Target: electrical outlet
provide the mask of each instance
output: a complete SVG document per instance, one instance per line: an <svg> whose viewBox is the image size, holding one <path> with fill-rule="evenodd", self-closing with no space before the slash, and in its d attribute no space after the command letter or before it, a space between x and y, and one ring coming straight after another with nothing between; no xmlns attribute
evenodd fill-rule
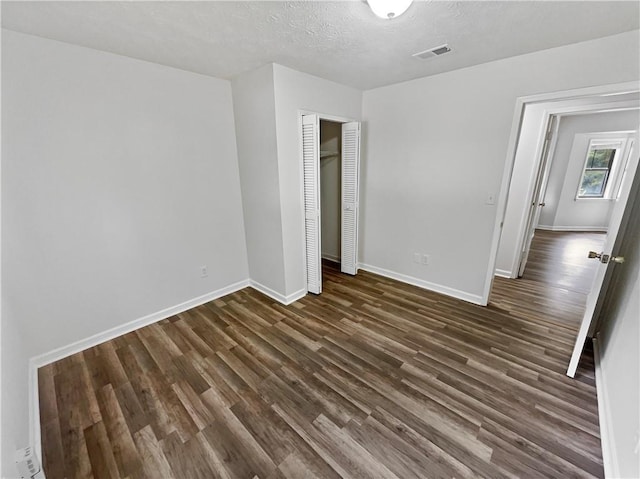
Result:
<svg viewBox="0 0 640 479"><path fill-rule="evenodd" d="M201 273L201 278L205 278L208 277L208 270L206 265L202 265L200 269Z"/></svg>
<svg viewBox="0 0 640 479"><path fill-rule="evenodd" d="M425 254L424 253L421 257L420 261L422 265L428 265L430 261L430 259L429 255Z"/></svg>
<svg viewBox="0 0 640 479"><path fill-rule="evenodd" d="M418 253L414 253L413 255L413 259L414 263L418 263L418 265L421 261L421 255Z"/></svg>
<svg viewBox="0 0 640 479"><path fill-rule="evenodd" d="M26 447L15 452L15 461L18 472L23 479L30 479L35 477L41 470L39 462L32 447Z"/></svg>

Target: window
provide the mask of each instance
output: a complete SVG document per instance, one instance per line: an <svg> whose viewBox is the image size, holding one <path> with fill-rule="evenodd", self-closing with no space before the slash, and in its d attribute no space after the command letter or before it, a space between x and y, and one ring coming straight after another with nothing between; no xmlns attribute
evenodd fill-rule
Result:
<svg viewBox="0 0 640 479"><path fill-rule="evenodd" d="M592 143L589 148L579 187L577 198L606 198L608 190L609 182L619 148L619 145L598 145Z"/></svg>

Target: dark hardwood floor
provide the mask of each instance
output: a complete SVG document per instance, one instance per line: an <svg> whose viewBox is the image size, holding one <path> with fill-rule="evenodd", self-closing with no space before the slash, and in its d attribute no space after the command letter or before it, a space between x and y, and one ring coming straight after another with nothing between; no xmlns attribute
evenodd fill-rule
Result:
<svg viewBox="0 0 640 479"><path fill-rule="evenodd" d="M598 264L597 260L587 258L589 250L601 252L606 234L587 232L557 232L536 230L527 264L522 278L514 281L496 278L491 297L492 302L508 310L515 309L520 312L528 311L537 313L538 317L551 317L559 325L566 324L573 339L581 320L587 295L591 287Z"/></svg>
<svg viewBox="0 0 640 479"><path fill-rule="evenodd" d="M540 230L536 230L531 251L523 277L524 279L547 284L584 294L589 292L599 261L587 257L589 250L601 252L604 244L606 233L592 232L559 232Z"/></svg>
<svg viewBox="0 0 640 479"><path fill-rule="evenodd" d="M41 368L39 374L43 459L47 478L121 477L172 478L322 478L603 477L593 365L588 350L576 380L565 375L585 295L550 278L536 262L544 259L550 243L541 241L526 275L520 280L496 279L491 304L484 308L364 272L354 277L343 275L330 263L324 267L324 292L285 307L248 288Z"/></svg>

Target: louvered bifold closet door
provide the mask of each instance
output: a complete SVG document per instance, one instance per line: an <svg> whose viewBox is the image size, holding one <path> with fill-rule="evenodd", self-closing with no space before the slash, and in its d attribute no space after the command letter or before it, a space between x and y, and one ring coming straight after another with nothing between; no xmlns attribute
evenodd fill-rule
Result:
<svg viewBox="0 0 640 479"><path fill-rule="evenodd" d="M341 272L356 275L358 264L358 239L359 179L360 144L360 122L350 122L342 124L342 198L341 251Z"/></svg>
<svg viewBox="0 0 640 479"><path fill-rule="evenodd" d="M319 119L317 115L304 115L302 124L303 152L304 200L305 224L306 252L307 290L312 293L319 294L322 288L321 263L320 210L319 165Z"/></svg>

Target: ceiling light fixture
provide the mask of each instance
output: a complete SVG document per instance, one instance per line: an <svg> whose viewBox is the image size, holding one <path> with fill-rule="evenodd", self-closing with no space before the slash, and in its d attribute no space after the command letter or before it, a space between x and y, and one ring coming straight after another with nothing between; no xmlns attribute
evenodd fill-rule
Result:
<svg viewBox="0 0 640 479"><path fill-rule="evenodd" d="M395 18L403 14L410 6L413 0L367 0L367 2L374 14L379 17L385 19L390 19Z"/></svg>

